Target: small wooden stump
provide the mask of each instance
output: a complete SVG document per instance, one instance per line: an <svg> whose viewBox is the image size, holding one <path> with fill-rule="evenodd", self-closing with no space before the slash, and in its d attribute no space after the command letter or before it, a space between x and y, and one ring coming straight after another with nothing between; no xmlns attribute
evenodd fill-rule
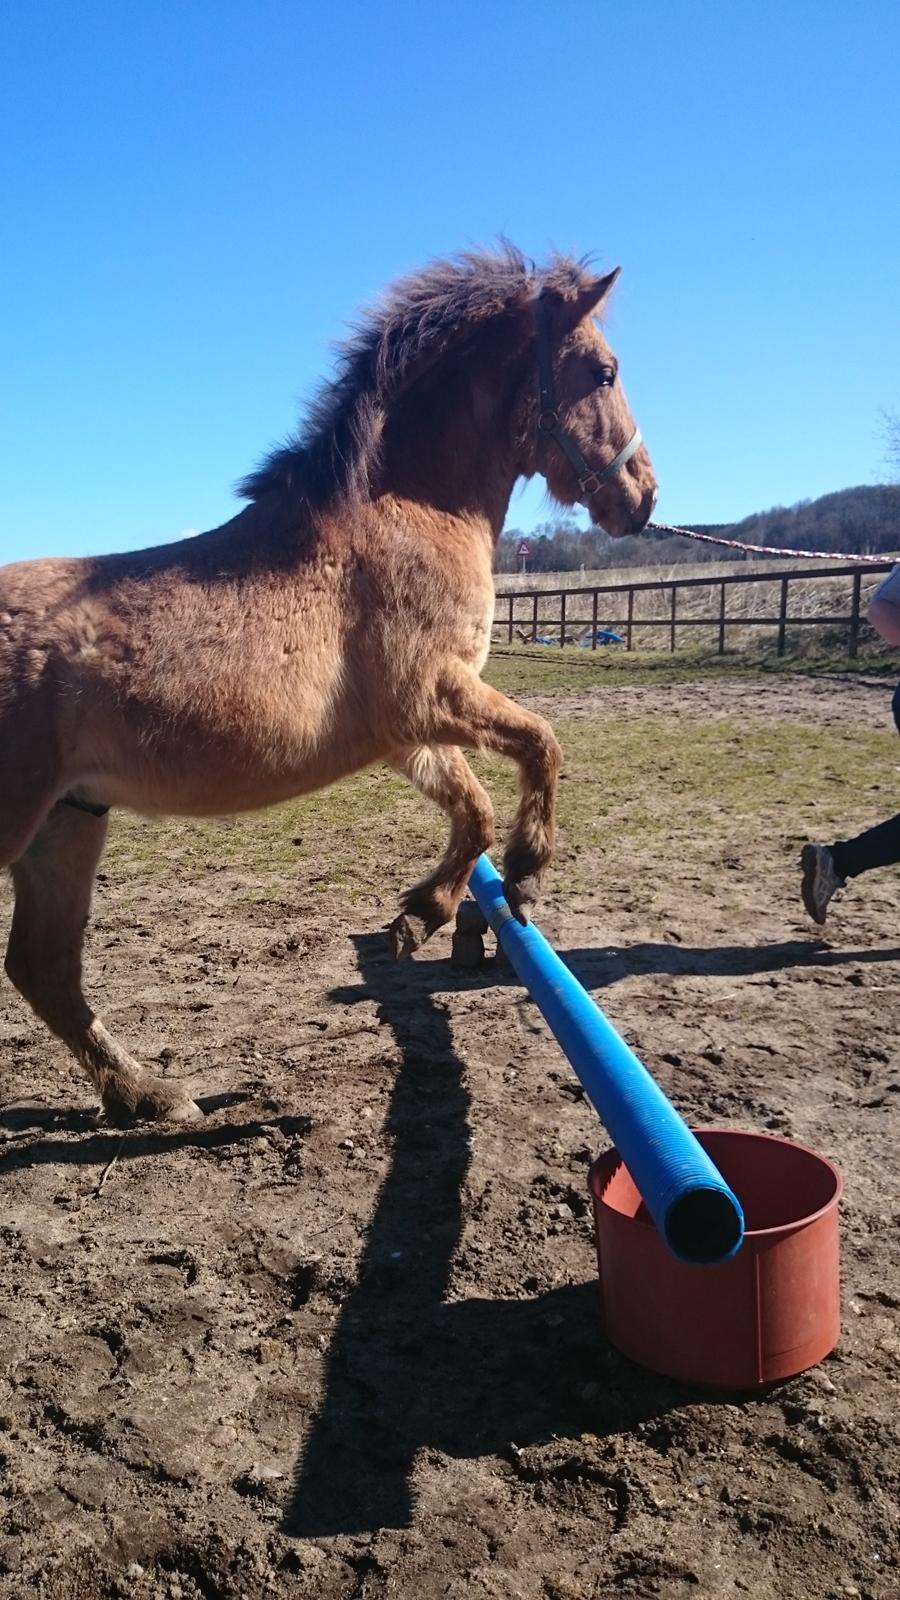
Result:
<svg viewBox="0 0 900 1600"><path fill-rule="evenodd" d="M476 902L471 899L465 899L459 905L456 916L456 931L461 934L485 934L488 930L488 923Z"/></svg>
<svg viewBox="0 0 900 1600"><path fill-rule="evenodd" d="M474 970L480 967L485 960L485 947L482 934L465 934L455 931L452 937L451 956L451 965L457 968Z"/></svg>
<svg viewBox="0 0 900 1600"><path fill-rule="evenodd" d="M451 965L461 969L474 970L481 966L485 959L484 935L489 925L474 900L463 900L457 910L455 931L452 938Z"/></svg>

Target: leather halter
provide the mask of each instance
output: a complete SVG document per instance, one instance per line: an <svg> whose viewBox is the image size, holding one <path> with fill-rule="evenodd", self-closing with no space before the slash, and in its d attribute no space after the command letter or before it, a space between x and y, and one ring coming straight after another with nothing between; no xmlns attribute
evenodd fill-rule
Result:
<svg viewBox="0 0 900 1600"><path fill-rule="evenodd" d="M539 404L538 429L540 434L553 441L566 456L576 475L583 499L593 496L635 453L642 441L640 429L636 427L631 437L619 452L599 471L592 468L583 456L569 433L562 427L556 407L552 352L548 320L543 300L537 299L537 352L539 383Z"/></svg>

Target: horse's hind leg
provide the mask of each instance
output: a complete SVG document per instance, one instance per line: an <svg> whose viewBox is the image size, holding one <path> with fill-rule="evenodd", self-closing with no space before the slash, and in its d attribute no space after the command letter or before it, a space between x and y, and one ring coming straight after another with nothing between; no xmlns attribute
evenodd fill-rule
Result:
<svg viewBox="0 0 900 1600"><path fill-rule="evenodd" d="M70 1048L96 1086L110 1120L120 1122L141 1118L189 1120L201 1115L184 1090L151 1076L116 1043L88 1005L81 988L82 947L94 876L105 840L106 820L62 802L52 810L24 853L10 866L16 897L6 961L8 976L39 1017Z"/></svg>
<svg viewBox="0 0 900 1600"><path fill-rule="evenodd" d="M434 871L403 895L404 911L390 927L391 950L396 958L408 957L438 928L451 920L463 895L475 860L492 842L494 829L492 804L458 747L446 746L420 746L391 764L447 813L451 820L451 834L444 856Z"/></svg>

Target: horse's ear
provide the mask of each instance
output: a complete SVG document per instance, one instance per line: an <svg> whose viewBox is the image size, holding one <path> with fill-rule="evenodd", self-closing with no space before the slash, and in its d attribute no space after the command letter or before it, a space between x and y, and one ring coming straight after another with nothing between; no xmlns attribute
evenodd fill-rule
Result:
<svg viewBox="0 0 900 1600"><path fill-rule="evenodd" d="M596 314L611 291L621 272L621 268L617 267L611 272L592 280L579 289L573 298L564 300L566 317L570 327L574 327L588 315Z"/></svg>
<svg viewBox="0 0 900 1600"><path fill-rule="evenodd" d="M562 338L587 317L599 311L621 272L621 268L616 268L611 273L584 282L577 290L565 293L556 288L540 290L540 299L552 306L553 322L557 337Z"/></svg>

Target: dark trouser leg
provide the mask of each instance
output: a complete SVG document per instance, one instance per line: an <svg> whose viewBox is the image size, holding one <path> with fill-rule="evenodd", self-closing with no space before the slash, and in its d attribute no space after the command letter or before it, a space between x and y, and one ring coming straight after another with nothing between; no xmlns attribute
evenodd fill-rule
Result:
<svg viewBox="0 0 900 1600"><path fill-rule="evenodd" d="M836 871L842 878L851 878L873 869L897 863L900 859L900 813L892 818L862 833L849 841L839 841L830 847Z"/></svg>
<svg viewBox="0 0 900 1600"><path fill-rule="evenodd" d="M900 861L900 814L868 830L848 841L839 841L830 847L836 871L842 878L851 878L873 869L894 864ZM898 684L892 696L892 711L895 724L900 733L900 684Z"/></svg>

